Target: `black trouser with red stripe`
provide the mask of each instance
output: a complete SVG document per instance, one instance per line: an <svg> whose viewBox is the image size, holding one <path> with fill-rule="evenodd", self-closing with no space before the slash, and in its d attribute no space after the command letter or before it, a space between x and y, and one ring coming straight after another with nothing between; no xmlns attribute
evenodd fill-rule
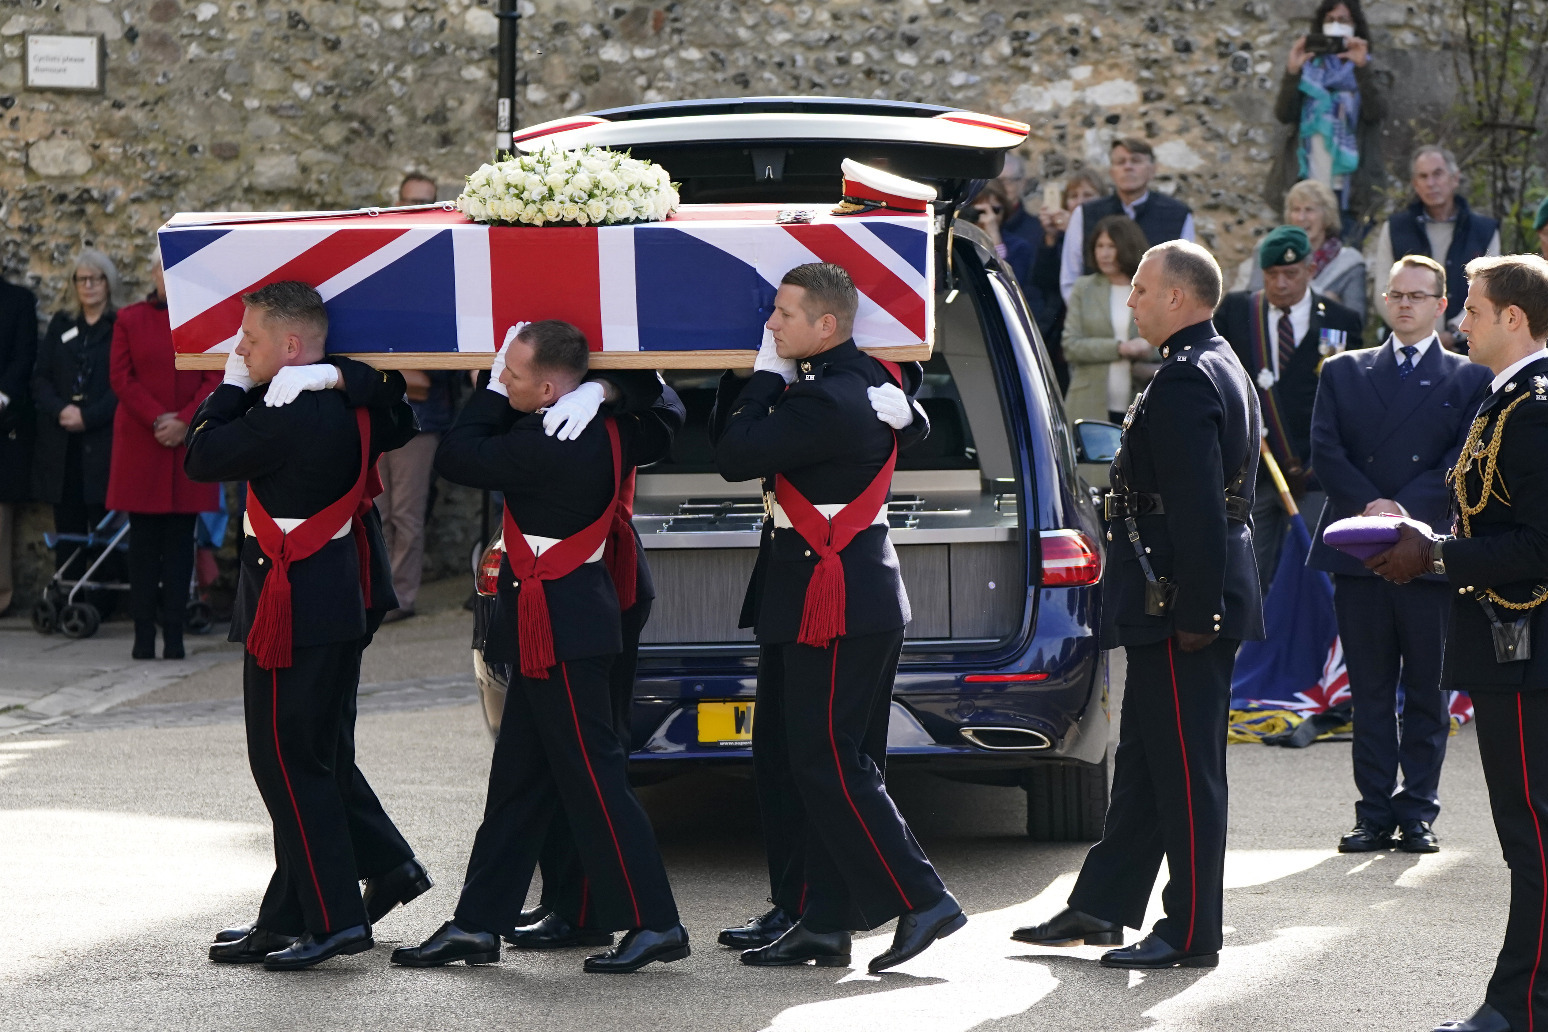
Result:
<svg viewBox="0 0 1548 1032"><path fill-rule="evenodd" d="M1548 900L1548 752L1542 745L1548 738L1548 691L1539 690L1517 693L1472 691L1479 746L1496 829L1511 876L1510 908L1502 946L1484 1000L1502 1014L1515 1032L1543 1032L1548 1029Z"/></svg>
<svg viewBox="0 0 1548 1032"><path fill-rule="evenodd" d="M871 929L906 912L936 903L946 889L885 790L883 766L870 756L879 741L883 755L894 678L904 636L902 630L837 639L825 650L795 643L766 647L760 664L754 726L754 760L766 841L774 844L770 858L775 901L816 931ZM774 856L793 843L784 838L794 828L801 829L779 870Z"/></svg>
<svg viewBox="0 0 1548 1032"><path fill-rule="evenodd" d="M1095 917L1139 929L1164 856L1170 877L1161 897L1165 914L1152 931L1173 948L1190 952L1218 952L1222 942L1223 872L1227 822L1226 740L1231 677L1239 641L1221 638L1199 652L1184 652L1171 640L1126 648L1128 666L1111 794L1103 838L1088 853L1068 905Z"/></svg>
<svg viewBox="0 0 1548 1032"><path fill-rule="evenodd" d="M506 933L516 925L544 841L556 811L562 809L580 853L592 927L608 930L647 928L664 931L678 924L678 913L649 820L628 784L626 752L615 730L609 683L613 655L565 661L550 669L548 680L512 677L492 760L484 818L476 836L454 920L465 929Z"/></svg>
<svg viewBox="0 0 1548 1032"><path fill-rule="evenodd" d="M359 640L293 649L293 666L275 671L262 670L249 653L244 663L244 704L249 762L275 829L276 868L260 909L257 926L283 935L310 931L316 936L365 923L358 879L381 874L414 855L386 813L355 763L353 735L361 649Z"/></svg>
<svg viewBox="0 0 1548 1032"><path fill-rule="evenodd" d="M562 808L558 808L551 823L538 861L543 883L541 903L576 927L590 927L592 923L589 887L576 843ZM652 599L640 599L620 616L623 650L614 660L609 673L611 703L615 730L627 754L632 748L632 707L640 637L650 614Z"/></svg>

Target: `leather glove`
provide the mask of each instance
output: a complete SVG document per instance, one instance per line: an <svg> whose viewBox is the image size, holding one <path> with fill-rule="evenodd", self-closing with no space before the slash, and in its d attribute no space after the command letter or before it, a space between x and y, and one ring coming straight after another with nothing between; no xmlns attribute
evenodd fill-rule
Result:
<svg viewBox="0 0 1548 1032"><path fill-rule="evenodd" d="M1212 644L1219 636L1218 632L1192 632L1179 629L1175 633L1178 645L1184 652L1197 652Z"/></svg>
<svg viewBox="0 0 1548 1032"><path fill-rule="evenodd" d="M491 364L490 379L486 386L488 390L508 398L508 390L500 380L505 367L506 358L509 347L519 334L530 323L526 322L519 322L508 329L501 347L496 353Z"/></svg>
<svg viewBox="0 0 1548 1032"><path fill-rule="evenodd" d="M754 372L769 371L781 376L785 383L789 384L796 379L796 364L794 360L782 358L778 355L776 344L771 332L766 330L753 366Z"/></svg>
<svg viewBox="0 0 1548 1032"><path fill-rule="evenodd" d="M1404 524L1399 527L1399 541L1389 549L1365 561L1365 566L1383 578L1398 584L1405 584L1432 571L1431 551L1435 538L1426 535L1410 525Z"/></svg>
<svg viewBox="0 0 1548 1032"><path fill-rule="evenodd" d="M269 407L282 407L294 401L302 392L331 389L339 383L339 373L337 367L326 363L298 366L289 366L281 368L270 382L264 396L264 403Z"/></svg>
<svg viewBox="0 0 1548 1032"><path fill-rule="evenodd" d="M249 372L245 359L233 350L228 356L224 372L223 383L236 386L245 392L250 391L255 384Z"/></svg>
<svg viewBox="0 0 1548 1032"><path fill-rule="evenodd" d="M571 441L578 437L595 417L604 400L605 390L601 383L587 381L562 397L544 412L543 423L545 435L555 436L561 441Z"/></svg>
<svg viewBox="0 0 1548 1032"><path fill-rule="evenodd" d="M887 385L868 387L867 394L873 409L878 419L895 430L901 430L909 426L914 420L914 412L912 404L905 393L895 385Z"/></svg>

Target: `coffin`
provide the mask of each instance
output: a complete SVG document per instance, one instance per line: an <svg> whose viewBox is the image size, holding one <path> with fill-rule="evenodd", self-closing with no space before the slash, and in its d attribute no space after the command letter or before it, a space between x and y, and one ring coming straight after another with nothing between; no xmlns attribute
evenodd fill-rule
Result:
<svg viewBox="0 0 1548 1032"><path fill-rule="evenodd" d="M604 227L493 226L474 223L445 204L424 208L290 214L189 213L177 215L158 231L178 368L221 368L241 335L242 294L274 281L296 279L316 285L330 311L329 352L352 356L384 368L484 368L511 324L558 318L577 324L591 342L595 367L724 368L752 365L780 278L795 265L824 260L845 266L861 294L854 339L864 350L894 361L923 361L931 354L934 320L933 217L929 214L829 215L772 204L687 205L664 222Z"/></svg>

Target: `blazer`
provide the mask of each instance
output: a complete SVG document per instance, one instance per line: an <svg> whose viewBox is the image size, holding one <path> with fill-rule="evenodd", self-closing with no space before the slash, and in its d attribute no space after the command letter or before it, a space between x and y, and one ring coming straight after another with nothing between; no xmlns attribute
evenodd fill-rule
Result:
<svg viewBox="0 0 1548 1032"><path fill-rule="evenodd" d="M1080 277L1073 285L1068 303L1062 345L1070 376L1070 384L1065 396L1065 409L1069 419L1109 420L1107 381L1110 363L1118 359L1118 339L1114 336L1109 302L1111 282L1100 273ZM1128 340L1140 336L1131 314L1127 330Z"/></svg>
<svg viewBox="0 0 1548 1032"><path fill-rule="evenodd" d="M1324 362L1316 394L1311 435L1311 461L1327 497L1314 531L1307 565L1326 572L1356 576L1375 576L1358 560L1323 543L1322 534L1333 520L1359 515L1377 497L1395 499L1413 518L1428 523L1439 533L1447 533L1449 491L1445 477L1457 459L1477 407L1487 395L1491 372L1433 341L1405 381L1397 374L1398 358L1390 345L1333 355Z"/></svg>
<svg viewBox="0 0 1548 1032"><path fill-rule="evenodd" d="M104 505L110 472L114 417L117 401L110 384L110 348L117 313L108 311L92 326L81 318L61 312L53 316L38 350L31 385L37 417L37 433L33 467L33 487L36 500L56 504L63 498L66 458L73 437L79 437L84 485L83 499L86 504ZM78 434L67 431L58 424L59 413L70 403L80 406L85 429Z"/></svg>
<svg viewBox="0 0 1548 1032"><path fill-rule="evenodd" d="M1519 401L1507 418L1497 459L1496 479L1483 509L1470 519L1471 536L1453 538L1442 546L1447 579L1452 587L1442 686L1473 692L1519 692L1548 690L1548 603L1522 612L1495 607L1501 623L1527 617L1533 646L1530 660L1500 663L1495 658L1491 625L1477 599L1489 587L1509 602L1526 603L1548 583L1548 467L1543 457L1548 454L1548 360L1547 356L1526 367L1480 407L1478 417L1486 420L1481 443L1488 445L1505 410ZM1466 476L1468 500L1476 504L1483 490L1478 464L1474 464Z"/></svg>
<svg viewBox="0 0 1548 1032"><path fill-rule="evenodd" d="M1319 373L1324 357L1319 350L1321 329L1343 330L1347 335L1347 347L1361 348L1362 321L1355 313L1313 291L1310 318L1307 331L1298 343L1293 359L1287 367L1281 368L1279 378L1272 388L1272 397L1293 456L1280 455L1272 412L1265 410L1262 417L1269 428L1268 439L1282 467L1292 456L1303 466L1309 465L1311 423ZM1253 323L1259 318L1258 293L1234 292L1226 296L1217 312L1215 321L1221 335L1229 341L1250 378L1255 382L1262 367L1253 342ZM1275 314L1271 313L1268 346L1275 347Z"/></svg>
<svg viewBox="0 0 1548 1032"><path fill-rule="evenodd" d="M132 304L119 311L111 344L110 373L112 388L119 401L114 418L114 442L106 506L116 510L137 513L197 513L216 510L220 492L215 484L194 484L183 471L183 445L167 449L155 439L152 428L157 416L169 412L190 426L196 409L221 381L220 371L177 371L167 306L148 301Z"/></svg>
<svg viewBox="0 0 1548 1032"><path fill-rule="evenodd" d="M31 498L31 468L36 427L32 403L31 380L37 349L38 329L36 296L24 288L0 280L0 391L10 400L0 414L0 503L22 502Z"/></svg>
<svg viewBox="0 0 1548 1032"><path fill-rule="evenodd" d="M1154 573L1176 585L1176 599L1169 614L1154 617L1145 611L1146 578L1122 520L1111 521L1102 596L1102 648L1149 644L1167 639L1178 629L1240 640L1261 639L1265 633L1250 523L1227 520L1224 492L1239 471L1243 474L1243 494L1251 501L1257 465L1260 419L1253 386L1226 342L1208 321L1179 330L1162 346L1163 364L1127 419L1112 477L1131 491L1160 494L1164 511L1138 516L1135 521Z"/></svg>

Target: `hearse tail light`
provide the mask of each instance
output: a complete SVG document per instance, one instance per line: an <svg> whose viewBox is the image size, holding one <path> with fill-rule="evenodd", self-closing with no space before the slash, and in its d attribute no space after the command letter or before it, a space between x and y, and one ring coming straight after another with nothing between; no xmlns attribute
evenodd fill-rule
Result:
<svg viewBox="0 0 1548 1032"><path fill-rule="evenodd" d="M933 116L943 120L971 126L996 130L1024 137L1029 136L1031 125L1022 122L976 112L952 111Z"/></svg>
<svg viewBox="0 0 1548 1032"><path fill-rule="evenodd" d="M497 594L498 581L503 552L503 539L497 538L485 551L481 557L475 575L475 590L482 596L491 597Z"/></svg>
<svg viewBox="0 0 1548 1032"><path fill-rule="evenodd" d="M1021 683L1045 681L1050 675L1046 672L1026 672L1022 673L988 674L976 674L966 675L963 679L965 683Z"/></svg>
<svg viewBox="0 0 1548 1032"><path fill-rule="evenodd" d="M1102 559L1099 551L1087 536L1076 530L1061 529L1041 532L1042 570L1042 583L1044 587L1092 585L1100 580Z"/></svg>
<svg viewBox="0 0 1548 1032"><path fill-rule="evenodd" d="M550 121L529 127L514 134L512 138L512 145L550 135L572 130L585 128L606 123L606 119L587 116L580 116Z"/></svg>

